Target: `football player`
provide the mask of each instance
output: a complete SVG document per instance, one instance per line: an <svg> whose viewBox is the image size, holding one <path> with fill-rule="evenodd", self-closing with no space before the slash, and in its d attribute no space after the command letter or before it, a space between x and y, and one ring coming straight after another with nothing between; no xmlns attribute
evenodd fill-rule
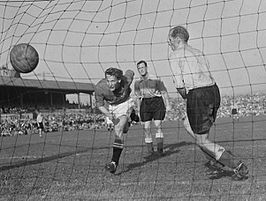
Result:
<svg viewBox="0 0 266 201"><path fill-rule="evenodd" d="M162 131L162 122L165 117L166 111L170 111L170 106L168 94L167 90L163 82L159 79L148 74L148 67L146 61L142 60L137 63L137 68L140 75L140 79L135 82L134 87L135 94L137 98L138 110L140 118L144 125L145 141L146 146L149 154L154 154L153 140L151 130L151 123L154 119L154 123L157 130L155 135L157 146L157 153L162 156L163 152L163 145L164 135Z"/></svg>
<svg viewBox="0 0 266 201"><path fill-rule="evenodd" d="M37 127L39 135L39 137L43 137L42 136L44 129L44 119L43 114L39 111L41 110L37 109L35 111L37 115L36 122L37 120Z"/></svg>
<svg viewBox="0 0 266 201"><path fill-rule="evenodd" d="M248 175L248 169L245 164L229 152L222 146L209 140L209 131L216 119L217 111L220 106L220 94L219 89L215 81L210 72L208 62L202 52L188 45L189 35L188 31L183 26L176 26L169 30L168 41L169 45L173 51L170 58L171 69L173 73L174 82L177 90L186 102L187 105L186 110L186 116L184 119L184 126L190 135L194 137L196 143L207 157L221 164L230 168L234 174L233 177L239 179L245 179Z"/></svg>
<svg viewBox="0 0 266 201"><path fill-rule="evenodd" d="M106 164L105 168L111 173L115 173L119 163L119 159L123 149L123 133L126 133L128 131L131 112L134 106L134 101L130 96L131 90L130 86L133 80L134 72L130 70L127 70L124 75L122 70L115 68L108 68L105 72L105 78L101 80L96 84L95 89L95 93L96 105L100 111L114 123L114 129L115 137L113 145L113 153L112 158L110 163ZM108 103L108 107L104 106L106 101Z"/></svg>

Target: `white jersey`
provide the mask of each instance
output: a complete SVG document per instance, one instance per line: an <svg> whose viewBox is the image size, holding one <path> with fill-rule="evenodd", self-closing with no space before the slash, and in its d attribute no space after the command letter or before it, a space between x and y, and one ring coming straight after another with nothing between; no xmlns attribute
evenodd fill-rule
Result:
<svg viewBox="0 0 266 201"><path fill-rule="evenodd" d="M211 75L209 70L209 66L208 62L204 57L202 52L196 49L195 49L188 45L184 45L186 46L179 48L173 52L172 53L170 59L171 68L173 75L173 77L176 88L184 88L188 91L192 89L201 87L210 86L215 84L215 82Z"/></svg>

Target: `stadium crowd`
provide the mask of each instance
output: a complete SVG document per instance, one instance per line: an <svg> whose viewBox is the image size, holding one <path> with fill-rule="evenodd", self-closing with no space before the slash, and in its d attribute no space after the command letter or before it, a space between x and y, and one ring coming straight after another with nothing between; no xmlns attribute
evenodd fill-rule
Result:
<svg viewBox="0 0 266 201"><path fill-rule="evenodd" d="M65 131L95 129L105 128L106 126L105 117L101 114L96 114L86 111L57 111L53 112L43 112L44 117L45 121L45 128L46 132ZM241 95L236 97L224 96L223 95L220 108L218 111L218 118L232 117L232 110L234 107L237 111L236 115L240 118L241 117L255 115L253 116L266 115L266 94L259 93L252 95ZM36 118L32 115L20 115L28 112L24 109L20 109L18 106L13 108L1 108L1 126L0 128L1 136L11 136L15 135L36 134L38 133L37 128ZM185 110L185 106L184 102L179 99L181 98L170 98L172 109L167 116L167 120L173 121L178 120L182 118ZM5 114L2 113L5 109Z"/></svg>
<svg viewBox="0 0 266 201"><path fill-rule="evenodd" d="M221 104L217 114L217 118L231 117L233 116L232 111L234 108L238 112L234 115L236 115L240 118L241 117L252 116L266 115L266 94L258 93L257 93L253 95L240 95L236 97L227 96L223 96L221 99ZM185 110L186 105L181 100L180 102L180 98L174 98L176 99L171 99L172 110L171 111L169 115L168 113L168 120L177 120L182 118Z"/></svg>
<svg viewBox="0 0 266 201"><path fill-rule="evenodd" d="M73 112L65 112L54 112L53 113L47 112L43 112L44 120L44 126L45 132L68 131L77 130L94 129L98 129L104 127L104 119L102 115L98 114L88 113L83 111ZM1 135L4 136L20 135L33 134L38 134L36 118L31 117L25 115L21 117L21 115L10 115L1 120Z"/></svg>

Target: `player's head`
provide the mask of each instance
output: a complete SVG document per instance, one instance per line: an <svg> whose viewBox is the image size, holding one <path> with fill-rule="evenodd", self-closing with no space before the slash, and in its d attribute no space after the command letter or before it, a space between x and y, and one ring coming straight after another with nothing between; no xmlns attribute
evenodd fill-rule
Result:
<svg viewBox="0 0 266 201"><path fill-rule="evenodd" d="M118 88L119 88L123 74L123 71L119 69L115 68L111 68L113 67L109 68L105 71L105 77L107 81L108 86L112 92L113 91L117 89Z"/></svg>
<svg viewBox="0 0 266 201"><path fill-rule="evenodd" d="M187 30L187 29L182 26L177 26L172 28L171 28L168 35L168 43L172 50L176 50L181 43L187 43L189 39L189 34Z"/></svg>
<svg viewBox="0 0 266 201"><path fill-rule="evenodd" d="M137 67L138 71L141 76L146 76L148 71L147 70L147 62L143 60L142 60L137 63Z"/></svg>

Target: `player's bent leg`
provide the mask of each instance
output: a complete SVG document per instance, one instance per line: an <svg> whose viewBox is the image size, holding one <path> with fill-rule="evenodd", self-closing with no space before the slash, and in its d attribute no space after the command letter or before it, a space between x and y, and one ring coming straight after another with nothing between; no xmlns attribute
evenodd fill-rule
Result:
<svg viewBox="0 0 266 201"><path fill-rule="evenodd" d="M184 127L188 134L196 141L197 139L193 131L192 130L192 129L188 120L188 118L186 114L182 119ZM208 154L204 152L207 152L204 147L199 146L202 151L203 151L204 155L208 161L207 164L208 167L210 165L208 164L213 164L215 160L214 158L215 158L213 154L214 153L208 153Z"/></svg>
<svg viewBox="0 0 266 201"><path fill-rule="evenodd" d="M225 150L225 148L215 143L211 142L208 138L208 134L194 134L196 138L196 142L201 148L204 152L206 154L210 157L214 158L215 160L219 160L219 159Z"/></svg>
<svg viewBox="0 0 266 201"><path fill-rule="evenodd" d="M209 141L207 137L208 137L208 134L201 135L197 134L194 134L196 141L196 143L202 151L203 151L204 155L208 161L205 165L207 168L208 166L207 174L212 178L220 178L223 174L224 176L224 170L222 169L224 166L225 165L220 163L216 160L220 157L221 154L224 150L224 148Z"/></svg>
<svg viewBox="0 0 266 201"><path fill-rule="evenodd" d="M192 129L188 120L187 116L185 116L182 118L184 127L189 135L195 139L196 139L196 137L193 131L192 130Z"/></svg>
<svg viewBox="0 0 266 201"><path fill-rule="evenodd" d="M105 168L111 173L113 174L116 172L117 166L118 166L120 157L123 150L123 144L124 146L123 137L123 130L128 121L128 117L125 115L124 115L117 118L118 120L116 124L114 129L115 131L115 139L113 145L113 153L112 158L110 163L106 164Z"/></svg>
<svg viewBox="0 0 266 201"><path fill-rule="evenodd" d="M207 156L212 157L218 162L224 166L226 166L232 170L234 174L233 175L233 179L240 180L242 180L248 178L248 169L246 165L241 161L235 162L237 161L236 157L227 151L226 152L225 148L219 145L208 140L208 134L201 135L195 134L197 140L197 144L199 145L201 149Z"/></svg>
<svg viewBox="0 0 266 201"><path fill-rule="evenodd" d="M115 133L115 134L118 138L122 138L122 136L125 131L127 132L129 127L128 126L128 116L126 115L121 115L121 116L117 118L116 122L117 122L114 127Z"/></svg>
<svg viewBox="0 0 266 201"><path fill-rule="evenodd" d="M127 133L129 129L130 125L129 118L127 115L123 115L119 117L119 123L120 125L118 129L121 129L122 127L122 133L121 132L120 130L117 130L117 134L118 133L122 135L122 134L123 133Z"/></svg>
<svg viewBox="0 0 266 201"><path fill-rule="evenodd" d="M123 140L118 138L117 137L114 141L113 146L113 153L112 158L110 163L106 164L105 168L111 173L114 174L116 172L117 166L118 166L120 157L123 150Z"/></svg>
<svg viewBox="0 0 266 201"><path fill-rule="evenodd" d="M225 151L221 156L218 161L223 164L224 164L231 169L233 173L232 178L235 180L243 180L248 178L248 174L249 172L247 166L241 161L237 159L238 158L227 151Z"/></svg>

